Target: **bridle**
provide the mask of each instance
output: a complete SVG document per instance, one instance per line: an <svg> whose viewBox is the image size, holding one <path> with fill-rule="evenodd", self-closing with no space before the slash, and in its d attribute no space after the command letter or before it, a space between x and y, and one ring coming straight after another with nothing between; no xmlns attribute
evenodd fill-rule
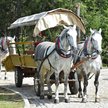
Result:
<svg viewBox="0 0 108 108"><path fill-rule="evenodd" d="M64 49L60 48L60 38L58 37L56 42L55 49L58 54L62 57L64 58L68 58L72 56L71 55L70 50L67 51L70 53L66 54L65 52L66 52Z"/></svg>
<svg viewBox="0 0 108 108"><path fill-rule="evenodd" d="M92 59L98 58L97 57L100 53L99 52L96 48L94 42L95 41L97 40L94 40L92 36L96 33L94 32L91 36L87 38L85 42L83 52L84 50L84 55L87 56L91 56ZM88 50L88 44L90 47L90 53Z"/></svg>
<svg viewBox="0 0 108 108"><path fill-rule="evenodd" d="M61 36L58 36L56 41L55 48L56 52L62 57L64 58L68 58L72 56L72 51L74 48L71 44L69 40L70 38L69 39L70 35L68 34L66 34L65 37L68 42L68 43L70 47L70 49L66 51L67 50L64 50L62 46L63 46L61 43Z"/></svg>

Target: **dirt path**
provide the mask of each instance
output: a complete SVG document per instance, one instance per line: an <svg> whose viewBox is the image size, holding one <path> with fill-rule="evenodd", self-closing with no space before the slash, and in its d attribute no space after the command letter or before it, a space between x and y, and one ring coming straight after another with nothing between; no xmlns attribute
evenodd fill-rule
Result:
<svg viewBox="0 0 108 108"><path fill-rule="evenodd" d="M20 88L16 88L14 84L14 73L12 72L7 73L7 75L8 79L6 80L3 79L4 73L2 73L2 79L0 79L0 86L7 87L19 92L22 94L29 100L30 104L30 108L61 108L59 107L64 108L108 108L108 69L102 69L101 72L100 79L99 94L100 98L100 102L96 103L94 101L94 86L93 84L94 78L93 78L89 80L88 93L88 102L86 103L81 103L81 99L78 98L77 95L69 95L70 99L70 103L65 103L63 99L63 95L60 95L60 103L58 104L54 104L53 101L54 97L53 95L53 99L49 100L46 97L44 100L40 100L35 94L33 87L33 78L25 78L23 81L23 86ZM63 84L61 84L59 88L61 93L63 93ZM54 84L52 87L54 92L55 87Z"/></svg>

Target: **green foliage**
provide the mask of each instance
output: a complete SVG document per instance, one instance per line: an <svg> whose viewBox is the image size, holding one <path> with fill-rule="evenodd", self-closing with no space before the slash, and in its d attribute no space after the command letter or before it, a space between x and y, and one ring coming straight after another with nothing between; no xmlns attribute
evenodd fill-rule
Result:
<svg viewBox="0 0 108 108"><path fill-rule="evenodd" d="M0 30L3 30L7 32L7 27L14 21L18 18L22 16L25 16L41 12L51 10L57 8L66 8L71 10L75 12L75 14L77 10L76 7L77 3L80 3L80 15L84 22L86 29L86 34L87 36L90 32L89 29L92 28L93 28L97 29L102 28L103 43L102 46L104 50L108 50L108 15L108 0L0 0ZM32 28L28 28L26 27L23 29L26 29L27 33L28 34L32 35L33 30L33 26ZM60 31L56 29L52 29L54 30L54 35L52 31L51 32L53 36L59 35L57 34L61 32ZM54 40L54 38L53 37L48 37L48 39L53 38L50 40ZM14 33L15 33L15 29L14 31L10 31ZM46 31L47 36L48 35L48 31ZM103 55L104 57L104 54Z"/></svg>
<svg viewBox="0 0 108 108"><path fill-rule="evenodd" d="M5 88L0 88L0 108L15 108L19 107L20 108L24 108L24 102L22 98L19 94L17 94L9 90L3 89Z"/></svg>

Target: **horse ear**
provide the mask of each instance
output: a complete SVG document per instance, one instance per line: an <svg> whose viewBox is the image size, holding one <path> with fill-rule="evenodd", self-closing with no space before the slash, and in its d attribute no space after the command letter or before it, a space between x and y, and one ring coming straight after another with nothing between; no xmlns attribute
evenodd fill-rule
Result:
<svg viewBox="0 0 108 108"><path fill-rule="evenodd" d="M90 27L90 31L93 35L94 32Z"/></svg>
<svg viewBox="0 0 108 108"><path fill-rule="evenodd" d="M73 28L76 29L76 25L73 25Z"/></svg>
<svg viewBox="0 0 108 108"><path fill-rule="evenodd" d="M65 25L62 26L66 29L67 29L69 28Z"/></svg>
<svg viewBox="0 0 108 108"><path fill-rule="evenodd" d="M102 30L100 27L99 32L101 35Z"/></svg>
<svg viewBox="0 0 108 108"><path fill-rule="evenodd" d="M16 36L14 35L13 39L15 40Z"/></svg>

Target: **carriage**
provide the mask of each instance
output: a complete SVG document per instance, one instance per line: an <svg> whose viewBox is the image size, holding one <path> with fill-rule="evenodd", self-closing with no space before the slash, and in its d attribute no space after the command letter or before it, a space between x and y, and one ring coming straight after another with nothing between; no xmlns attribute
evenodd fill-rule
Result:
<svg viewBox="0 0 108 108"><path fill-rule="evenodd" d="M34 58L34 47L36 42L34 41L29 41L31 42L25 41L27 42L22 41L24 42L20 42L10 43L9 45L9 49L11 45L14 44L16 45L17 54L10 54L6 59L2 61L5 67L6 71L15 71L15 83L16 87L20 87L22 86L23 78L30 77L34 77L34 87L37 95L39 93L39 89L40 85L39 84L38 73L36 72L37 66L37 64ZM66 9L60 8L49 11L45 12L44 12L37 14L32 15L23 17L18 19L13 23L12 23L8 29L13 29L18 27L29 26L33 26L35 25L34 31L34 35L37 36L41 31L45 31L45 30L59 26L67 25L65 26L67 26L75 24L85 33L85 30L84 25L81 19L75 14L71 11ZM79 91L78 90L79 87L76 73L70 72L69 79L69 86L71 94L75 94ZM29 45L33 47L32 50L27 49L27 50L24 49L25 44L26 45L30 46ZM52 75L50 79L51 79L51 83L54 83L54 75ZM21 47L22 48L23 48L21 51L23 50L23 53L20 52ZM61 80L61 84L63 82L62 78ZM61 71L61 75L62 77L62 73ZM20 48L19 47L20 45Z"/></svg>

